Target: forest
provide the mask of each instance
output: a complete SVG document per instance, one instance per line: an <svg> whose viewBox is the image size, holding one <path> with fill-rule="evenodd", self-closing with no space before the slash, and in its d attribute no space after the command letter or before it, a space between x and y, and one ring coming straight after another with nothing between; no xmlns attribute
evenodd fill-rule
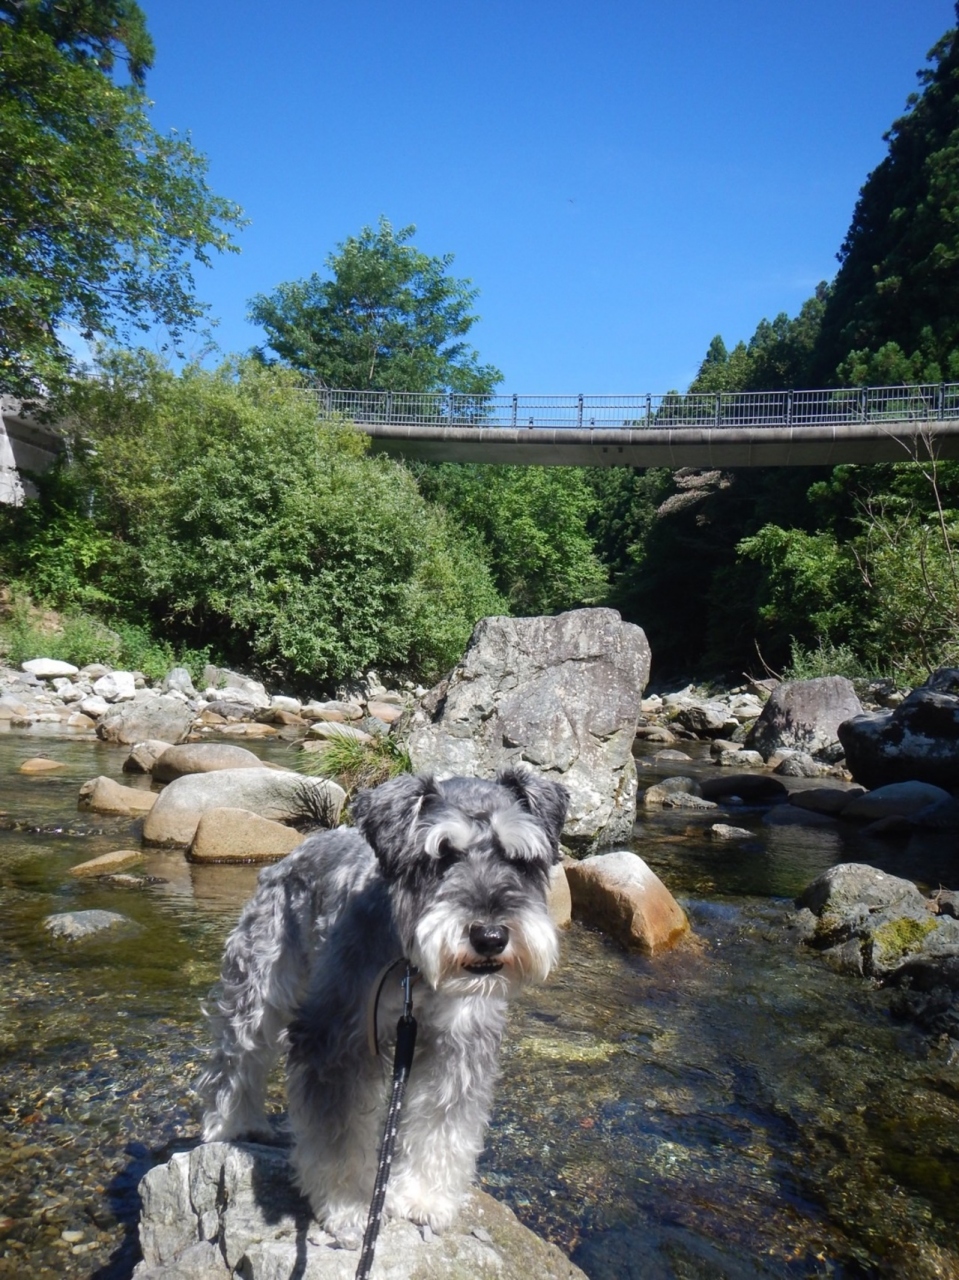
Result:
<svg viewBox="0 0 959 1280"><path fill-rule="evenodd" d="M13 196L0 227L0 392L42 404L65 428L67 449L22 508L0 508L1 644L10 659L33 655L44 611L55 610L63 625L45 644L74 660L105 659L141 667L214 658L298 687L329 688L370 667L398 677L434 681L457 659L477 618L492 613L535 614L606 603L645 628L652 645L654 682L739 678L744 671L804 676L833 673L917 682L936 666L959 664L959 464L920 454L883 466L710 471L406 465L368 454L367 441L348 422L322 417L313 392L318 386L491 393L502 377L470 344L477 289L453 274L453 256L429 257L415 248L415 227L394 228L385 218L336 245L322 270L250 300L250 316L265 332L261 347L211 368L169 363L138 348L136 330L162 322L176 338L200 319L190 265L231 250L241 211L208 190L202 157L151 132L143 93L153 51L138 8L122 0L58 7L49 0L0 1L0 147ZM959 381L959 35L950 29L931 52L915 93L888 132L886 156L863 183L832 281L822 282L796 315L761 319L748 343L712 339L689 391L731 391ZM99 340L97 368L78 371L58 334L68 322ZM75 223L63 209L87 209Z"/></svg>

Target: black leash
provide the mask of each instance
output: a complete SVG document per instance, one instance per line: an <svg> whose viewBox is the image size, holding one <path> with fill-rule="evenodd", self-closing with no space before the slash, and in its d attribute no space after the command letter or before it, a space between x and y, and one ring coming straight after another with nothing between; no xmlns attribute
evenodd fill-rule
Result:
<svg viewBox="0 0 959 1280"><path fill-rule="evenodd" d="M398 1022L391 1094L373 1193L358 1266L355 1275L355 1280L368 1280L372 1268L377 1237L380 1229L387 1184L398 1130L399 1118L412 1063L416 1037L417 1025L412 1013L412 988L414 972L408 961L402 983L404 991L404 1011Z"/></svg>

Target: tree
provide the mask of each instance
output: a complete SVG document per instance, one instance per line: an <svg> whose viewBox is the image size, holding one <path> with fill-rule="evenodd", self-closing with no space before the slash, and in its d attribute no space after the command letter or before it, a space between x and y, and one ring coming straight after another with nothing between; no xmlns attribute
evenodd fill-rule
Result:
<svg viewBox="0 0 959 1280"><path fill-rule="evenodd" d="M315 273L304 280L282 284L270 295L257 295L250 303L250 319L266 328L269 348L292 367L327 387L422 392L444 389L474 395L487 395L503 376L494 366L479 364L477 352L463 340L478 318L470 309L478 294L469 281L447 275L454 256L429 257L408 243L417 230L411 225L397 231L381 216L377 229L365 226L357 237L350 237L326 260L331 276L326 280Z"/></svg>
<svg viewBox="0 0 959 1280"><path fill-rule="evenodd" d="M162 325L176 342L206 310L195 298L191 263L208 263L210 252L234 249L229 232L242 224L238 207L210 192L205 181L206 163L185 138L161 136L149 123L143 83L154 54L143 16L134 0L0 0L0 390L25 395L53 388L69 370L72 358L62 339L64 326L76 326L86 338L127 339L131 332ZM126 67L123 82L114 77L119 62Z"/></svg>

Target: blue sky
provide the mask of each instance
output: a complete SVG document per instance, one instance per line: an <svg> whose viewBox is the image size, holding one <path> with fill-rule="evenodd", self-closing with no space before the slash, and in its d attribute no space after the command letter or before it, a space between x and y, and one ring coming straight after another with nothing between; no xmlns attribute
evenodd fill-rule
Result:
<svg viewBox="0 0 959 1280"><path fill-rule="evenodd" d="M245 317L249 297L320 269L335 245L385 214L396 227L416 223L415 245L429 254L455 253L453 271L481 289L473 345L504 372L503 392L656 392L687 385L717 331L731 344L750 335L761 317L795 312L820 279L831 277L861 183L886 152L882 136L904 107L929 48L955 20L952 0L595 0L590 4L561 0L404 0L282 0L270 7L242 0L141 0L158 53L148 83L157 128L187 131L210 162L210 186L242 205L251 225L238 237L242 251L197 272L198 291L220 322L214 336L225 351L245 351L263 336Z"/></svg>

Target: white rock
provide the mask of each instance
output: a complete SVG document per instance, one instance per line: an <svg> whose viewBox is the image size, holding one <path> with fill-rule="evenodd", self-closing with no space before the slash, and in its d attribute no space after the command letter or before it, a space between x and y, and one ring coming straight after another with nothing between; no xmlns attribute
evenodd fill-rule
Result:
<svg viewBox="0 0 959 1280"><path fill-rule="evenodd" d="M96 680L93 686L94 694L102 698L109 703L132 700L136 695L136 681L134 673L127 671L116 671L103 676Z"/></svg>
<svg viewBox="0 0 959 1280"><path fill-rule="evenodd" d="M95 694L81 700L79 704L79 710L84 714L94 719L98 719L105 714L109 709L110 704L103 698Z"/></svg>
<svg viewBox="0 0 959 1280"><path fill-rule="evenodd" d="M302 708L302 703L297 699L292 697L280 695L274 695L270 701L270 709L280 711L284 711L293 714L299 715Z"/></svg>
<svg viewBox="0 0 959 1280"><path fill-rule="evenodd" d="M22 663L20 669L41 679L52 679L56 677L68 677L78 674L78 668L72 664L58 660L46 658L36 658Z"/></svg>

